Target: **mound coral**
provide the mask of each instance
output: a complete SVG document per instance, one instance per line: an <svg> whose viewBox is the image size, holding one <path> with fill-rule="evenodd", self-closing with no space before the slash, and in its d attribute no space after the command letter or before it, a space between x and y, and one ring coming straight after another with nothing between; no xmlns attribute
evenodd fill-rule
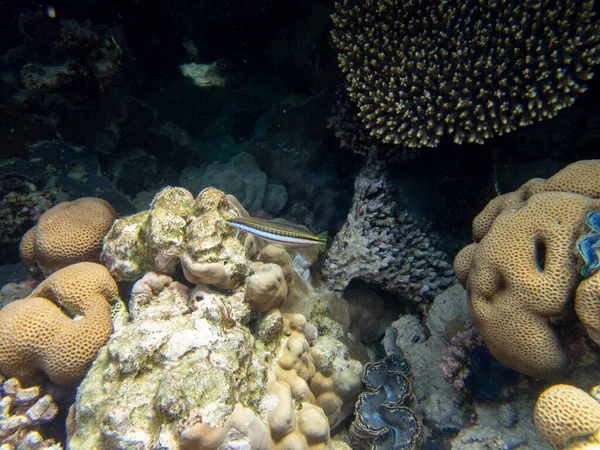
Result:
<svg viewBox="0 0 600 450"><path fill-rule="evenodd" d="M243 244L235 238L236 230L226 224L226 220L246 213L236 200L215 188L208 188L202 191L195 200L190 192L183 188L167 187L156 194L148 210L116 221L106 236L100 259L118 280L137 280L149 271L172 273L180 262L187 280L192 283L205 283L228 289L237 287L249 272L250 267Z"/></svg>
<svg viewBox="0 0 600 450"><path fill-rule="evenodd" d="M44 439L40 433L40 426L53 420L58 413L58 409L51 395L41 395L40 386L34 386L27 388L22 388L18 379L14 378L6 379L0 376L0 449L7 450L21 449L26 450L61 450L63 447L52 439Z"/></svg>
<svg viewBox="0 0 600 450"><path fill-rule="evenodd" d="M454 265L456 276L467 290L474 321L492 354L502 363L522 373L541 378L549 378L557 376L569 367L570 357L552 321L567 317L574 309L592 339L598 340L600 327L598 310L599 274L595 274L584 281L580 281L580 270L584 263L576 251L576 244L586 230L585 222L589 212L600 209L600 160L589 160L571 164L548 179L531 179L516 191L494 198L473 221L473 237L475 242L463 248L455 258Z"/></svg>
<svg viewBox="0 0 600 450"><path fill-rule="evenodd" d="M85 197L72 201L59 203L41 216L37 224L26 233L21 240L20 249L21 258L26 265L31 266L36 264L47 274L72 264L87 261L96 261L102 248L102 240L110 228L117 215L115 211L109 203L101 199L92 197Z"/></svg>
<svg viewBox="0 0 600 450"><path fill-rule="evenodd" d="M597 398L574 386L559 384L550 387L540 394L534 410L534 421L540 435L550 442L555 449L592 449L600 447L600 404ZM598 392L598 386L591 391Z"/></svg>
<svg viewBox="0 0 600 450"><path fill-rule="evenodd" d="M0 373L6 376L17 376L26 385L36 381L42 370L55 384L74 385L84 377L98 350L106 341L113 330L111 306L120 304L117 285L105 268L99 264L84 262L66 267L56 272L39 285L27 298L11 302L0 311Z"/></svg>
<svg viewBox="0 0 600 450"><path fill-rule="evenodd" d="M592 1L539 2L535 0L486 2L479 1L382 0L378 1L342 0L336 3L336 12L332 17L334 23L333 40L339 51L339 66L346 75L351 97L360 109L359 115L372 134L386 143L402 144L409 147L436 146L444 134L451 134L456 143L468 142L481 143L486 139L550 117L573 103L577 96L586 90L586 82L593 76L592 67L599 62L600 24L595 18Z"/></svg>

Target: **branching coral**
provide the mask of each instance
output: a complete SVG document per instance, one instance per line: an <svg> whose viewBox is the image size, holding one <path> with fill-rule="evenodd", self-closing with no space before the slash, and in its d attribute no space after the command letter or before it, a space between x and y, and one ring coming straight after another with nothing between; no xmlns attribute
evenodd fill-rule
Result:
<svg viewBox="0 0 600 450"><path fill-rule="evenodd" d="M328 287L337 291L345 289L352 279L360 279L378 285L384 290L405 295L416 302L428 301L452 283L452 271L444 253L436 249L427 233L427 225L395 202L393 192L382 163L366 164L355 181L355 189L352 208L344 225L336 237L326 256L323 271Z"/></svg>
<svg viewBox="0 0 600 450"><path fill-rule="evenodd" d="M51 421L58 414L58 409L51 395L41 396L40 387L34 386L27 388L22 388L18 379L12 378L6 380L0 376L0 449L5 450L12 450L16 448L20 450L62 450L62 445L58 444L52 439L44 440L39 431L40 426Z"/></svg>
<svg viewBox="0 0 600 450"><path fill-rule="evenodd" d="M533 0L520 1L482 1L378 0L344 0L336 2L336 12L332 17L335 27L331 35L339 51L338 62L348 81L350 95L360 109L359 115L373 135L388 143L402 144L409 147L436 146L444 134L452 134L456 143L468 142L481 143L486 139L555 115L560 110L570 105L586 88L585 83L593 76L592 67L599 62L600 26L593 11L593 1L540 2Z"/></svg>

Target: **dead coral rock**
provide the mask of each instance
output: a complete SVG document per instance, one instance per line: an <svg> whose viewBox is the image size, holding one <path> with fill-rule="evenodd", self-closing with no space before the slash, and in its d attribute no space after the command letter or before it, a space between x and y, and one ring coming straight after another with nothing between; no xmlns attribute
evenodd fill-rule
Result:
<svg viewBox="0 0 600 450"><path fill-rule="evenodd" d="M274 307L278 307L288 294L287 284L281 267L275 264L263 264L247 279L246 293L246 297L251 303L254 310L260 312L264 312Z"/></svg>
<svg viewBox="0 0 600 450"><path fill-rule="evenodd" d="M577 255L576 243L584 235L587 213L600 209L600 159L574 163L547 180L532 179L516 191L496 198L473 220L474 243L467 246L456 256L454 265L457 277L467 291L475 323L493 356L507 366L522 373L541 378L553 378L564 372L569 366L570 358L552 321L565 317L573 311L574 294L579 285L582 262ZM596 291L594 279L590 279L583 283L579 292L579 310L593 337L600 316L597 312L590 312L590 299Z"/></svg>
<svg viewBox="0 0 600 450"><path fill-rule="evenodd" d="M184 188L166 187L155 195L148 210L116 220L105 238L100 259L117 280L136 281L146 273L150 271L165 273L173 273L178 264L185 245L185 230L191 219L193 200L192 194Z"/></svg>
<svg viewBox="0 0 600 450"><path fill-rule="evenodd" d="M95 357L98 350L106 341L112 332L111 305L119 302L117 285L105 268L98 264L85 262L69 266L56 272L39 285L27 298L15 301L0 310L0 373L9 376L18 376L26 385L38 379L40 371L44 371L55 384L74 385L82 379Z"/></svg>
<svg viewBox="0 0 600 450"><path fill-rule="evenodd" d="M234 289L239 286L250 272L250 263L246 256L246 251L243 244L235 238L236 230L227 224L226 220L237 216L237 211L223 192L215 188L207 188L200 193L196 199L193 208L193 217L186 229L186 243L181 259L184 274L188 282L210 284L225 289Z"/></svg>
<svg viewBox="0 0 600 450"><path fill-rule="evenodd" d="M102 240L110 228L117 215L115 211L109 203L101 199L92 197L85 197L72 201L59 203L41 216L36 226L25 234L20 245L20 251L23 262L27 265L36 262L42 270L46 274L75 263L87 261L96 261L102 248Z"/></svg>

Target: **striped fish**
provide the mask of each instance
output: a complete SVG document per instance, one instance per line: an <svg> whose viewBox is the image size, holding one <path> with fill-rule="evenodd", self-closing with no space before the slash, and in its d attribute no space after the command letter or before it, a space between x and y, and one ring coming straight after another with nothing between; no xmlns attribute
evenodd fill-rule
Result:
<svg viewBox="0 0 600 450"><path fill-rule="evenodd" d="M279 244L285 247L302 247L314 245L318 245L319 251L324 252L326 248L327 231L317 235L299 226L274 220L267 220L255 218L234 218L226 220L228 224L238 229L261 238L269 242Z"/></svg>

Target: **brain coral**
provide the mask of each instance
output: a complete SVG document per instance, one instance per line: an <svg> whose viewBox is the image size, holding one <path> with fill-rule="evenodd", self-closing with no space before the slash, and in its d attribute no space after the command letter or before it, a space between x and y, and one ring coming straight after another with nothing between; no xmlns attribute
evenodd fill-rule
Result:
<svg viewBox="0 0 600 450"><path fill-rule="evenodd" d="M571 449L596 448L600 445L600 403L593 397L575 386L560 384L546 389L539 397L534 410L534 421L540 435L550 442L554 448L567 448ZM589 443L595 443L596 446L585 446Z"/></svg>
<svg viewBox="0 0 600 450"><path fill-rule="evenodd" d="M444 134L452 134L455 142L481 143L486 139L555 115L560 110L572 104L577 96L586 90L585 82L592 77L592 66L597 64L600 45L600 26L593 11L593 1L540 2L535 0L511 1L454 0L441 2L428 0L341 0L336 3L336 12L332 17L334 23L333 40L339 51L339 66L346 75L350 95L359 108L359 115L371 133L385 143L402 144L409 147L436 146Z"/></svg>
<svg viewBox="0 0 600 450"><path fill-rule="evenodd" d="M72 201L59 203L41 216L37 224L23 236L20 247L21 258L26 265L37 263L44 272L49 273L75 263L85 261L95 261L101 251L103 238L110 228L117 215L115 211L109 203L99 198L85 197Z"/></svg>
<svg viewBox="0 0 600 450"><path fill-rule="evenodd" d="M84 262L69 266L56 272L39 285L27 298L11 302L0 311L0 373L6 376L17 376L26 385L38 379L40 370L45 372L55 384L73 385L82 379L100 347L104 344L113 330L110 305L118 301L118 287L105 267L94 263Z"/></svg>
<svg viewBox="0 0 600 450"><path fill-rule="evenodd" d="M500 196L491 201L473 221L473 234L475 242L462 249L454 260L456 277L467 290L474 321L492 354L503 364L525 374L542 378L551 378L565 371L569 366L570 358L552 321L566 317L575 310L586 327L592 331L597 330L600 321L597 304L598 283L592 278L580 284L579 272L583 263L575 250L577 241L585 231L585 221L589 212L600 208L600 159L573 163L547 180L533 179L521 186L517 191ZM590 332L590 336L594 339L598 336Z"/></svg>

